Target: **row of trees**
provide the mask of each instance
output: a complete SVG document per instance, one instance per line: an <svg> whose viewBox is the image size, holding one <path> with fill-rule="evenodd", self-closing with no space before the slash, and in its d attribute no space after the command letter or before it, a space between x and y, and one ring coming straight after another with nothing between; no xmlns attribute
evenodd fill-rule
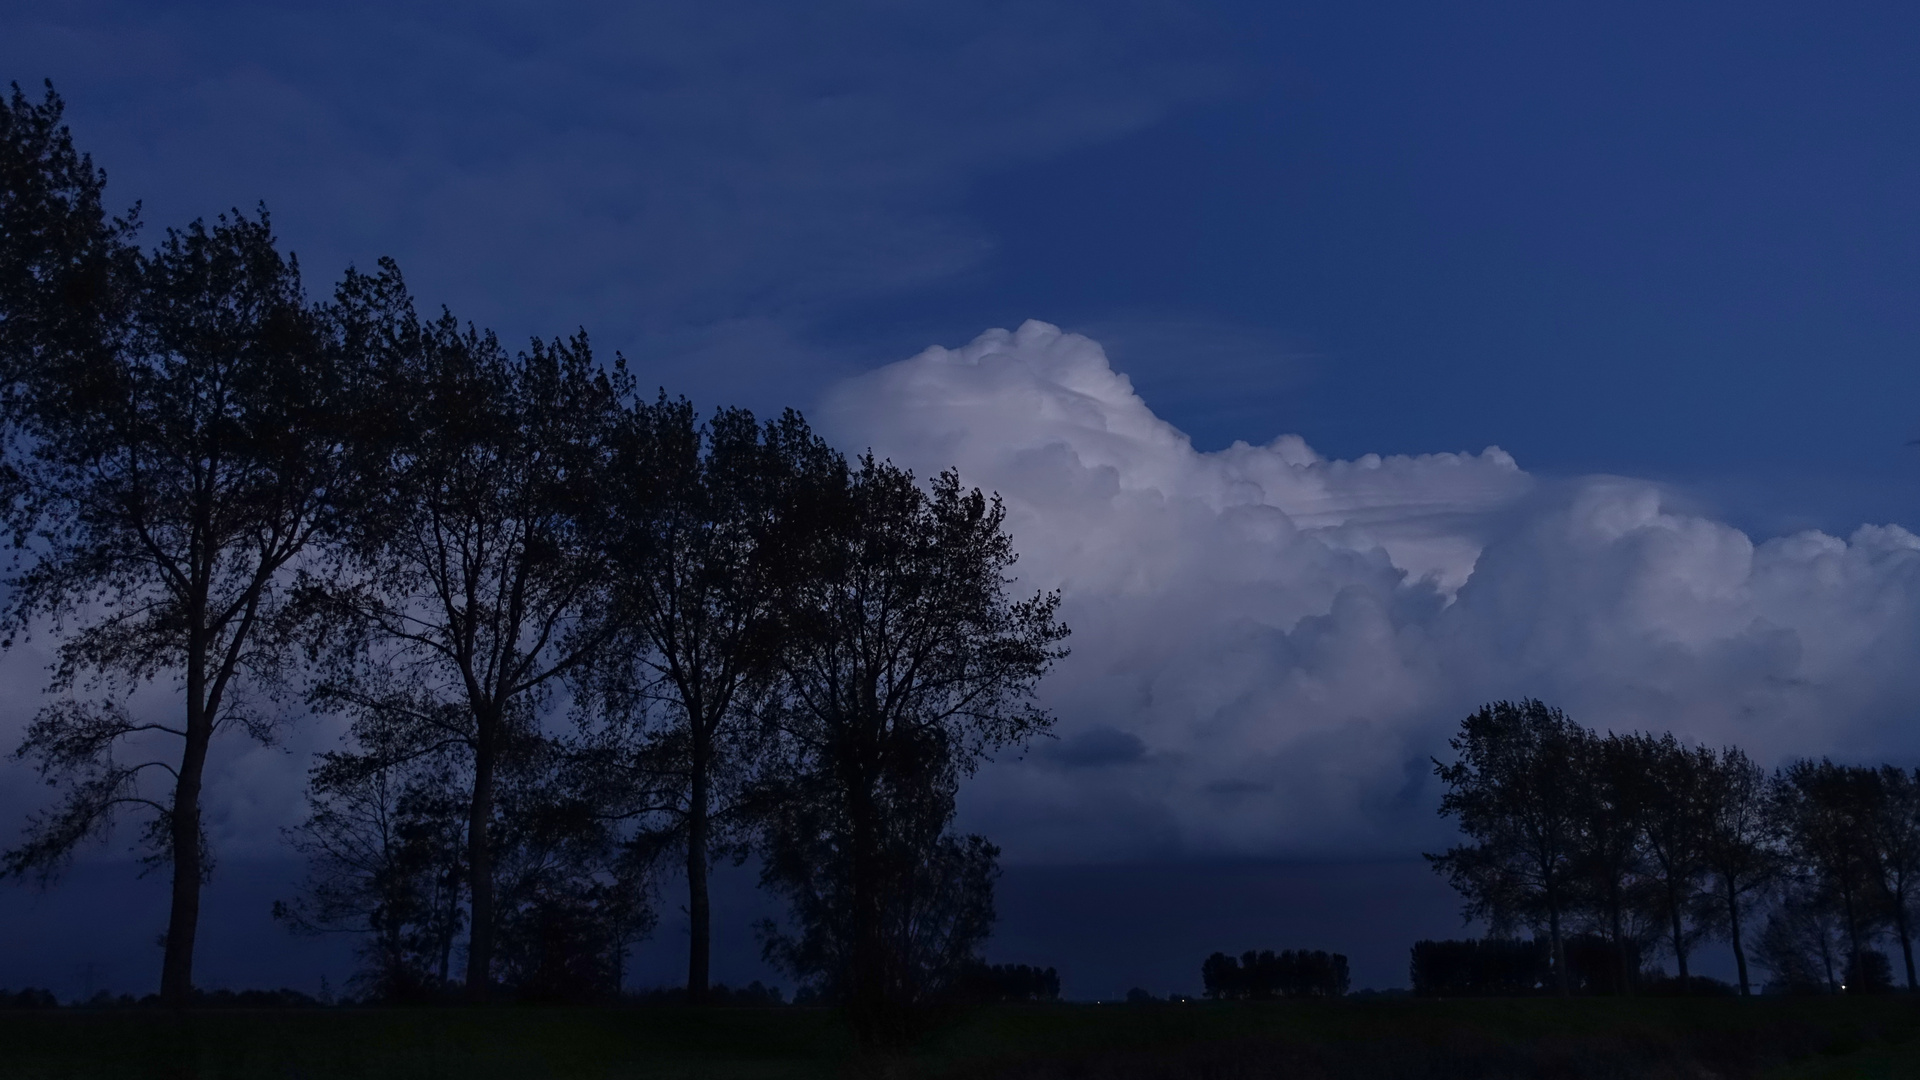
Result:
<svg viewBox="0 0 1920 1080"><path fill-rule="evenodd" d="M960 1000L1001 1002L1042 1001L1057 1000L1060 994L1060 978L1054 967L1041 968L1027 965L997 965L975 964L964 970L954 986L954 996Z"/></svg>
<svg viewBox="0 0 1920 1080"><path fill-rule="evenodd" d="M1417 941L1411 949L1410 978L1412 992L1422 996L1519 996L1534 993L1539 986L1552 982L1553 957L1545 939L1496 938Z"/></svg>
<svg viewBox="0 0 1920 1080"><path fill-rule="evenodd" d="M312 770L312 815L293 837L314 868L307 895L279 909L296 927L365 931L371 978L398 995L459 981L477 998L504 977L539 994L616 977L624 945L649 927L648 870L667 851L682 855L693 934L688 993L697 1002L708 983L707 869L716 856L759 851L763 884L788 900L792 919L766 931L769 957L846 1002L867 1034L967 964L991 921L996 848L951 829L957 783L987 755L1047 729L1030 691L1062 650L1055 595L1008 596L1012 552L999 503L944 473L928 484L882 460L842 458L791 412L770 423L726 408L703 420L686 401L640 399L622 361L600 364L583 334L512 350L454 315L421 316L393 263L346 275L325 302L307 298L296 261L279 253L265 212L194 223L140 248L138 210L107 216L103 174L74 148L52 89L37 103L15 89L0 119L0 386L6 508L17 554L6 613L7 638L48 631L58 640L51 695L19 750L61 793L4 860L8 873L48 875L127 810L143 815L149 851L173 873L161 991L171 1001L189 996L200 890L211 869L203 823L210 748L228 732L269 740L301 708L345 717L351 734ZM178 693L172 710L136 693L157 681Z"/></svg>
<svg viewBox="0 0 1920 1080"><path fill-rule="evenodd" d="M1552 983L1563 994L1574 989L1566 943L1571 934L1597 935L1616 970L1607 984L1624 993L1637 985L1641 958L1658 952L1674 957L1681 986L1689 984L1689 954L1701 939L1718 937L1732 944L1742 994L1751 993L1748 947L1782 986L1866 989L1889 981L1875 943L1888 938L1899 946L1909 990L1916 986L1913 956L1914 906L1920 886L1920 771L1799 760L1769 774L1737 748L1685 747L1671 735L1597 734L1537 700L1492 703L1466 719L1451 745L1458 757L1435 768L1446 789L1439 812L1457 819L1466 842L1427 859L1466 897L1466 916L1485 920L1498 936L1526 928L1544 937Z"/></svg>
<svg viewBox="0 0 1920 1080"><path fill-rule="evenodd" d="M1415 995L1450 997L1523 996L1558 987L1552 952L1547 939L1492 938L1417 942L1411 950L1410 981ZM1570 935L1562 945L1571 994L1610 995L1635 992L1665 995L1706 994L1732 994L1734 989L1724 982L1695 974L1683 980L1657 970L1642 970L1637 966L1643 950L1634 942L1615 943L1599 933L1584 932ZM1629 979L1622 982L1621 952L1624 948Z"/></svg>
<svg viewBox="0 0 1920 1080"><path fill-rule="evenodd" d="M1279 997L1319 996L1336 997L1346 995L1350 983L1347 957L1316 950L1286 950L1276 953L1270 950L1246 951L1238 960L1220 951L1212 954L1201 964L1205 997L1218 1000L1264 1000Z"/></svg>

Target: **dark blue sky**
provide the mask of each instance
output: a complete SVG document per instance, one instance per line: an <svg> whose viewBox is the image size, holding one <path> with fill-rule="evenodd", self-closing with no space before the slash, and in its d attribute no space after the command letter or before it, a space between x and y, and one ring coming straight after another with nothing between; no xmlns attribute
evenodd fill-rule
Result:
<svg viewBox="0 0 1920 1080"><path fill-rule="evenodd" d="M1228 13L1248 85L1121 138L985 179L968 202L1000 241L990 261L966 281L918 300L924 317L964 309L976 324L1035 310L1068 325L1118 324L1110 342L1120 367L1138 373L1148 401L1208 444L1296 431L1333 456L1505 446L1528 467L1561 472L1618 471L1714 482L1768 480L1779 518L1911 515L1920 470L1900 444L1920 432L1920 201L1920 69L1910 62L1920 38L1912 8L1855 6L1844 16L1799 5L1292 5L1255 5ZM1217 369L1152 354L1152 334L1131 349L1126 324L1156 318L1214 323L1223 341Z"/></svg>
<svg viewBox="0 0 1920 1080"><path fill-rule="evenodd" d="M1920 434L1920 221L1914 193L1920 176L1920 15L1906 5L1695 4L1116 4L781 4L317 5L12 4L0 64L22 82L56 77L81 138L158 224L266 198L318 285L347 263L395 253L424 295L516 336L586 327L674 390L757 405L806 404L835 377L1032 316L1099 336L1156 409L1208 447L1295 430L1331 456L1507 447L1528 468L1554 473L1617 471L1676 480L1756 532L1920 518L1920 454L1902 444Z"/></svg>

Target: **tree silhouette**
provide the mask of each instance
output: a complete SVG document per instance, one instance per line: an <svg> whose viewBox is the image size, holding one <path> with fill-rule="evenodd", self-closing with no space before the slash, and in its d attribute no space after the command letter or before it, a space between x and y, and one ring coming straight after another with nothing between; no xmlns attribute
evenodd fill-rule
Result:
<svg viewBox="0 0 1920 1080"><path fill-rule="evenodd" d="M1712 882L1712 896L1702 896L1698 912L1704 924L1724 931L1735 955L1741 995L1752 994L1743 939L1744 917L1751 899L1766 892L1781 871L1781 855L1774 843L1772 788L1765 772L1736 747L1727 747L1715 757L1703 790L1707 827L1702 862Z"/></svg>
<svg viewBox="0 0 1920 1080"><path fill-rule="evenodd" d="M310 777L311 814L288 835L293 848L308 859L309 871L299 899L274 904L274 915L299 933L345 933L366 935L354 984L358 992L383 1002L435 998L450 985L451 952L465 921L464 791L468 786L450 755L395 754L376 747L361 753L324 753Z"/></svg>
<svg viewBox="0 0 1920 1080"><path fill-rule="evenodd" d="M1885 764L1875 774L1869 830L1874 892L1884 920L1892 926L1902 951L1908 992L1916 991L1916 975L1913 954L1912 908L1920 887L1920 769L1913 772Z"/></svg>
<svg viewBox="0 0 1920 1080"><path fill-rule="evenodd" d="M1629 943L1629 922L1637 912L1645 852L1642 842L1646 815L1644 762L1632 741L1611 735L1602 739L1584 731L1571 745L1578 805L1573 864L1586 906L1595 913L1608 938L1615 967L1612 981L1621 993L1630 993L1638 971L1638 942Z"/></svg>
<svg viewBox="0 0 1920 1080"><path fill-rule="evenodd" d="M530 754L514 755L500 792L492 841L496 850L498 980L522 1000L538 1002L582 1002L609 998L619 992L627 947L650 932L655 919L650 901L651 853L624 847L592 795L572 782L570 754L554 742L544 741Z"/></svg>
<svg viewBox="0 0 1920 1080"><path fill-rule="evenodd" d="M710 916L708 873L714 841L740 840L746 827L740 795L766 740L758 716L779 653L778 576L769 549L802 470L823 468L832 455L794 412L763 427L745 410L722 410L700 424L689 402L658 400L633 406L621 419L602 489L608 502L604 533L616 592L611 616L619 627L607 661L592 672L611 714L639 722L637 739L616 740L617 765L630 776L625 812L665 811L684 846L690 929L688 1001L704 1002L709 978Z"/></svg>
<svg viewBox="0 0 1920 1080"><path fill-rule="evenodd" d="M1712 750L1683 748L1670 732L1658 738L1648 735L1622 737L1623 752L1641 780L1635 798L1642 808L1642 833L1668 927L1681 987L1689 986L1688 950L1697 933L1686 925L1705 872L1712 825L1710 792L1717 760Z"/></svg>
<svg viewBox="0 0 1920 1080"><path fill-rule="evenodd" d="M993 1002L1016 1001L1051 1001L1059 999L1060 979L1056 969L1023 965L987 965L982 963L967 966L957 980L957 996L965 1000Z"/></svg>
<svg viewBox="0 0 1920 1080"><path fill-rule="evenodd" d="M1453 764L1435 763L1436 774L1447 786L1439 813L1457 818L1461 831L1476 842L1425 857L1466 899L1466 917L1487 919L1497 932L1523 923L1547 929L1559 991L1570 993L1563 947L1564 920L1574 897L1575 875L1584 808L1578 757L1588 735L1559 710L1529 699L1489 704L1464 720L1459 733L1448 743L1458 756Z"/></svg>
<svg viewBox="0 0 1920 1080"><path fill-rule="evenodd" d="M609 566L592 528L609 436L624 389L620 370L610 374L596 366L584 337L542 344L510 358L491 334L460 326L450 313L431 323L417 318L396 266L385 261L377 275L350 275L339 306L346 335L382 372L381 401L387 406L379 488L340 549L342 583L319 599L333 619L315 645L315 705L348 713L363 744L403 748L406 754L458 753L467 782L466 855L470 910L465 981L469 996L483 999L491 984L496 923L494 845L496 784L513 755L539 746L540 708L559 681L592 662L605 640Z"/></svg>
<svg viewBox="0 0 1920 1080"><path fill-rule="evenodd" d="M1005 574L1014 559L1000 505L945 472L924 489L910 473L868 457L854 471L833 470L784 539L782 693L776 712L784 758L775 776L762 882L790 900L793 932L771 937L768 953L797 975L823 978L841 993L857 1036L868 1042L898 1036L909 1008L958 972L988 927L995 850L981 838L948 834L957 780L996 748L1020 745L1047 729L1052 719L1030 702L1032 687L1063 650L1055 594L1010 601Z"/></svg>
<svg viewBox="0 0 1920 1080"><path fill-rule="evenodd" d="M1806 885L1810 902L1828 904L1838 915L1846 936L1848 962L1866 951L1875 929L1877 913L1872 904L1874 857L1870 824L1878 775L1871 770L1843 767L1824 759L1820 762L1796 761L1782 769L1774 786L1774 810L1781 832Z"/></svg>
<svg viewBox="0 0 1920 1080"><path fill-rule="evenodd" d="M1219 952L1210 955L1202 964L1203 992L1210 998L1226 1000L1267 1000L1278 997L1316 996L1331 997L1344 996L1349 986L1347 958L1343 955L1309 950L1249 951L1238 960Z"/></svg>
<svg viewBox="0 0 1920 1080"><path fill-rule="evenodd" d="M40 712L18 752L64 789L57 807L32 819L25 842L4 857L10 873L53 872L81 840L101 832L123 806L146 810L153 852L172 865L172 892L162 976L162 997L177 1004L189 999L201 887L210 869L200 817L207 757L216 733L237 728L267 740L277 720L270 697L288 662L288 573L316 539L339 523L354 483L347 446L358 436L351 357L330 347L320 319L304 299L295 262L279 255L265 213L170 231L152 254L125 259L126 318L108 347L63 353L51 346L15 386L8 417L23 437L9 448L21 493L11 508L25 566L12 577L6 629L16 635L49 618L61 641L50 690L67 696ZM124 702L137 686L172 678L185 700L177 722L134 717Z"/></svg>
<svg viewBox="0 0 1920 1080"><path fill-rule="evenodd" d="M1549 943L1538 940L1487 938L1479 939L1416 942L1411 951L1410 978L1414 994L1422 996L1519 996L1531 994L1554 977Z"/></svg>
<svg viewBox="0 0 1920 1080"><path fill-rule="evenodd" d="M108 218L103 205L105 174L75 147L63 120L64 104L48 82L43 100L35 104L14 84L0 115L0 416L9 438L17 434L22 411L42 408L44 396L75 380L86 370L111 365L127 334L138 252L133 242L139 227L138 206L120 218ZM9 475L6 496L19 498L18 475Z"/></svg>
<svg viewBox="0 0 1920 1080"><path fill-rule="evenodd" d="M1846 929L1833 907L1802 884L1789 885L1769 914L1754 944L1755 960L1775 974L1769 988L1793 993L1840 993L1845 960L1850 948Z"/></svg>

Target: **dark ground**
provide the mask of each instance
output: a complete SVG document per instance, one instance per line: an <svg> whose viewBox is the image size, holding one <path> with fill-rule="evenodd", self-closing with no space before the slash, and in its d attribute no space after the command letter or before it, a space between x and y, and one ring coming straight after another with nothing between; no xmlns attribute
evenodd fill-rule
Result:
<svg viewBox="0 0 1920 1080"><path fill-rule="evenodd" d="M793 1008L694 1011L676 1008L207 1011L180 1016L152 1009L0 1013L0 1078L94 1078L455 1078L776 1077L1019 1078L1023 1080L1144 1080L1298 1078L1305 1080L1463 1080L1467 1078L1810 1080L1814 1078L1920 1076L1920 1002L1897 995L1880 998L1730 1000L1616 999L1440 1001L1382 1000L1133 1006L1060 1005L989 1008L949 1017L909 1050L886 1056L857 1056L831 1011Z"/></svg>

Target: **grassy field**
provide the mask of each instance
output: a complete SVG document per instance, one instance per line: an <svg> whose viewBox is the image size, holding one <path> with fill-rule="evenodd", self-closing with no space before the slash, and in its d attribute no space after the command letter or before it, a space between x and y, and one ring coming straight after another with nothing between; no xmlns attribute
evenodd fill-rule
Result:
<svg viewBox="0 0 1920 1080"><path fill-rule="evenodd" d="M1350 1001L1222 1005L995 1007L952 1017L910 1050L885 1056L857 1055L831 1011L804 1009L492 1009L212 1011L180 1016L142 1010L0 1013L0 1078L147 1077L250 1080L577 1078L776 1077L1021 1078L1025 1080L1252 1080L1284 1077L1305 1080L1454 1080L1458 1078L1817 1080L1846 1077L1920 1077L1920 1002L1891 998L1798 1000Z"/></svg>

